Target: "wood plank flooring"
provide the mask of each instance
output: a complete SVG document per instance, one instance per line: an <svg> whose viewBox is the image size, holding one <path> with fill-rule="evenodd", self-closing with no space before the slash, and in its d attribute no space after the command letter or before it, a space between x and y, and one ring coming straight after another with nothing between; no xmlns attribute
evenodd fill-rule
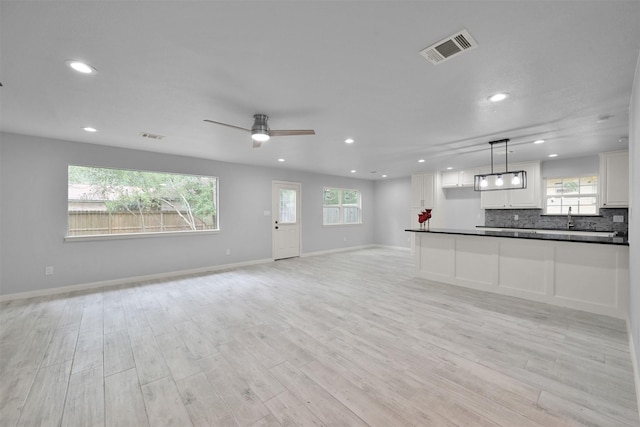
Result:
<svg viewBox="0 0 640 427"><path fill-rule="evenodd" d="M572 310L430 282L412 277L413 265L409 252L383 248L361 250L288 260L202 275L137 283L126 286L5 302L0 306L0 426L387 426L640 426L624 321Z"/></svg>

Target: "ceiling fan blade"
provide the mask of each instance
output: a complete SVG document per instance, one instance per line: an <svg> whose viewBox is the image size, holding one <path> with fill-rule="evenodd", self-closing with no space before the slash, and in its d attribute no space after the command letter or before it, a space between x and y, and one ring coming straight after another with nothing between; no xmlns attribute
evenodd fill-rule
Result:
<svg viewBox="0 0 640 427"><path fill-rule="evenodd" d="M260 148L262 143L258 141L253 140L253 148Z"/></svg>
<svg viewBox="0 0 640 427"><path fill-rule="evenodd" d="M309 135L315 135L315 131L313 130L269 130L269 135L273 137L276 136L288 136Z"/></svg>
<svg viewBox="0 0 640 427"><path fill-rule="evenodd" d="M241 130L248 132L251 132L251 129L244 128L237 126L225 123L215 121L206 119L203 120L206 122L207 122L224 126Z"/></svg>

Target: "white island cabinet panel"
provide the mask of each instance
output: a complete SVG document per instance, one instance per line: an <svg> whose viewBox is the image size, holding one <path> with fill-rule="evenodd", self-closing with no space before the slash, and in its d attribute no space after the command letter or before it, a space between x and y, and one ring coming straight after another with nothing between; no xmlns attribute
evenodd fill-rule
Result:
<svg viewBox="0 0 640 427"><path fill-rule="evenodd" d="M552 273L552 264L548 261L553 259L553 249L541 241L537 242L513 239L501 242L499 257L500 261L498 287L507 288L520 291L536 293L542 295L547 293L551 285ZM527 275L522 273L527 271Z"/></svg>
<svg viewBox="0 0 640 427"><path fill-rule="evenodd" d="M417 276L430 280L567 307L624 319L627 315L629 287L629 247L624 245L572 242L442 233L436 232L415 232L415 242L414 253Z"/></svg>
<svg viewBox="0 0 640 427"><path fill-rule="evenodd" d="M454 270L454 260L450 255L454 249L455 242L452 240L445 237L437 236L435 238L429 241L424 241L421 248L419 260L421 267L429 271L435 276L448 277L452 275Z"/></svg>
<svg viewBox="0 0 640 427"><path fill-rule="evenodd" d="M490 285L495 281L495 272L493 268L493 259L495 251L497 247L492 250L487 250L487 243L479 239L471 237L461 238L456 240L455 255L455 277L460 280L469 283L479 282L480 284Z"/></svg>
<svg viewBox="0 0 640 427"><path fill-rule="evenodd" d="M566 244L558 246L556 257L556 280L555 295L560 298L577 299L594 304L615 305L618 298L616 284L623 280L628 280L627 274L628 268L628 257L620 257L620 252L611 247L605 246L597 252L586 250L580 246L576 247ZM593 283L598 283L598 286L588 286ZM581 268L575 268L578 264Z"/></svg>

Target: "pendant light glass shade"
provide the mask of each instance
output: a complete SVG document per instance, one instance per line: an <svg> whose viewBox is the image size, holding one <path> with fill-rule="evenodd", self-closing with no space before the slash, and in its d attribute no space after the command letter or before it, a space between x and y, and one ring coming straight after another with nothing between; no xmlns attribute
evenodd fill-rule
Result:
<svg viewBox="0 0 640 427"><path fill-rule="evenodd" d="M527 171L521 170L509 171L507 159L508 154L507 145L509 139L488 142L491 146L491 173L474 175L474 191L481 191L512 190L521 189L527 188ZM504 172L498 172L494 173L493 160L493 144L505 144L505 165Z"/></svg>

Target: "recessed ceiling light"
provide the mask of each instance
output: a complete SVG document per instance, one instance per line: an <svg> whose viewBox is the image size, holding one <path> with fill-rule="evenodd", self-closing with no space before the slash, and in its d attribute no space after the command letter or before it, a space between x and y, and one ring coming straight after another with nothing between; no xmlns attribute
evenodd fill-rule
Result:
<svg viewBox="0 0 640 427"><path fill-rule="evenodd" d="M450 166L445 169L447 170L451 170L454 168Z"/></svg>
<svg viewBox="0 0 640 427"><path fill-rule="evenodd" d="M540 139L533 142L535 144L541 144L545 142L545 140Z"/></svg>
<svg viewBox="0 0 640 427"><path fill-rule="evenodd" d="M278 158L277 161L280 162L285 162L285 159L283 158Z"/></svg>
<svg viewBox="0 0 640 427"><path fill-rule="evenodd" d="M548 157L552 157L550 158L556 157L559 155L557 154L553 153L555 154L549 154Z"/></svg>
<svg viewBox="0 0 640 427"><path fill-rule="evenodd" d="M425 161L425 159L419 159L418 162L420 163L424 163Z"/></svg>
<svg viewBox="0 0 640 427"><path fill-rule="evenodd" d="M356 172L355 168L354 170L351 170L350 173L356 173Z"/></svg>
<svg viewBox="0 0 640 427"><path fill-rule="evenodd" d="M501 93L497 93L489 97L488 100L492 102L498 102L504 100L510 96L510 94L505 92Z"/></svg>
<svg viewBox="0 0 640 427"><path fill-rule="evenodd" d="M347 138L345 141L346 144L350 144L354 143L354 140L351 138Z"/></svg>
<svg viewBox="0 0 640 427"><path fill-rule="evenodd" d="M97 129L92 127L83 127L82 129L87 132L92 132L90 133L97 132Z"/></svg>
<svg viewBox="0 0 640 427"><path fill-rule="evenodd" d="M71 68L76 71L85 74L96 74L97 70L93 67L83 62L74 60L66 60L65 63L66 64Z"/></svg>
<svg viewBox="0 0 640 427"><path fill-rule="evenodd" d="M380 177L385 178L389 175L384 174Z"/></svg>

